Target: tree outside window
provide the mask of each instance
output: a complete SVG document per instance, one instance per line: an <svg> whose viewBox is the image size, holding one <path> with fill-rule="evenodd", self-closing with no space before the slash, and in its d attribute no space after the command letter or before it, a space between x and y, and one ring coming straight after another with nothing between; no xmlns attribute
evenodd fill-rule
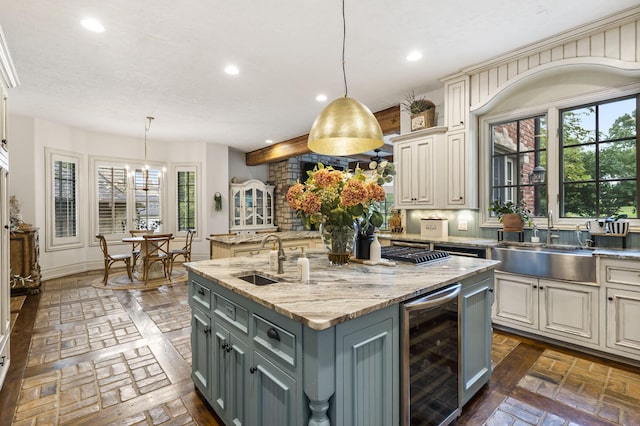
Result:
<svg viewBox="0 0 640 426"><path fill-rule="evenodd" d="M571 108L560 111L561 121L562 170L561 205L562 217L604 217L625 215L630 218L638 218L638 149L638 135L637 108L640 96L636 96Z"/></svg>

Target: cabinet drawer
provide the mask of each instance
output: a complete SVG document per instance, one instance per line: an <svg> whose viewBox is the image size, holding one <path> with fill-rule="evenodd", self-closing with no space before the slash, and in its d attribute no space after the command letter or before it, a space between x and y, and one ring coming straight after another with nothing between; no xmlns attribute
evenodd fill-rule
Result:
<svg viewBox="0 0 640 426"><path fill-rule="evenodd" d="M624 284L631 285L640 286L640 269L610 265L606 265L606 280L608 283L619 284Z"/></svg>
<svg viewBox="0 0 640 426"><path fill-rule="evenodd" d="M287 366L295 367L295 359L296 335L282 328L259 316L254 314L254 335L253 340L258 346L264 349L269 353L274 355L278 360L283 361Z"/></svg>
<svg viewBox="0 0 640 426"><path fill-rule="evenodd" d="M235 327L244 334L248 334L248 320L249 318L247 309L244 308L217 293L214 293L214 310L216 317L224 319L231 325Z"/></svg>
<svg viewBox="0 0 640 426"><path fill-rule="evenodd" d="M194 304L201 307L207 311L209 311L211 306L211 293L209 288L191 279L191 287L190 289L191 299Z"/></svg>

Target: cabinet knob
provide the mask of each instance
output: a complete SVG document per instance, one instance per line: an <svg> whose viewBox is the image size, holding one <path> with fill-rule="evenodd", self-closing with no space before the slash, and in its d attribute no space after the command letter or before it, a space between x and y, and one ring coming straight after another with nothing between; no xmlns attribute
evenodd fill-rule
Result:
<svg viewBox="0 0 640 426"><path fill-rule="evenodd" d="M612 301L615 299L612 297L608 297L607 300Z"/></svg>
<svg viewBox="0 0 640 426"><path fill-rule="evenodd" d="M533 289L537 289L537 285L533 285Z"/></svg>
<svg viewBox="0 0 640 426"><path fill-rule="evenodd" d="M1 358L0 365L0 367L5 365L5 362L6 356L3 355Z"/></svg>
<svg viewBox="0 0 640 426"><path fill-rule="evenodd" d="M200 288L198 290L198 294L204 296L205 292L204 289Z"/></svg>
<svg viewBox="0 0 640 426"><path fill-rule="evenodd" d="M464 121L460 121L459 124L463 125L464 123Z"/></svg>
<svg viewBox="0 0 640 426"><path fill-rule="evenodd" d="M207 325L206 327L205 325L203 332L206 334L210 334L211 332L211 327Z"/></svg>
<svg viewBox="0 0 640 426"><path fill-rule="evenodd" d="M250 373L253 374L257 371L257 367L251 367L249 370Z"/></svg>
<svg viewBox="0 0 640 426"><path fill-rule="evenodd" d="M539 289L542 290L545 288L543 286L539 286Z"/></svg>
<svg viewBox="0 0 640 426"><path fill-rule="evenodd" d="M267 336L272 339L279 341L280 341L280 337L278 331L272 327L267 332Z"/></svg>
<svg viewBox="0 0 640 426"><path fill-rule="evenodd" d="M4 225L5 230L6 229L9 229L9 225Z"/></svg>
<svg viewBox="0 0 640 426"><path fill-rule="evenodd" d="M488 288L488 290L487 291L491 293L495 292L494 291L494 289L492 288Z"/></svg>

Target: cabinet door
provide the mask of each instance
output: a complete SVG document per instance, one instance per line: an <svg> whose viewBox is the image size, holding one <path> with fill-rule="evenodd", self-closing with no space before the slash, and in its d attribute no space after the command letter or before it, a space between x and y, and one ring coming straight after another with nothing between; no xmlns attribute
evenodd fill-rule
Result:
<svg viewBox="0 0 640 426"><path fill-rule="evenodd" d="M195 384L201 392L209 399L211 394L211 318L196 307L192 305L192 328L191 332L192 350L192 378Z"/></svg>
<svg viewBox="0 0 640 426"><path fill-rule="evenodd" d="M538 288L540 299L540 305L539 326L541 331L562 335L563 339L582 341L598 344L598 287L540 279Z"/></svg>
<svg viewBox="0 0 640 426"><path fill-rule="evenodd" d="M607 289L606 313L607 347L621 351L625 353L640 356L640 328L638 325L638 318L640 318L640 292L611 288Z"/></svg>
<svg viewBox="0 0 640 426"><path fill-rule="evenodd" d="M435 168L434 147L434 137L431 136L417 140L399 143L394 147L394 158L396 158L398 173L394 181L396 206L401 207L418 207L423 206L428 207L434 205Z"/></svg>
<svg viewBox="0 0 640 426"><path fill-rule="evenodd" d="M9 369L10 359L10 293L9 270L9 228L4 226L10 223L9 212L8 171L8 158L3 146L0 146L0 222L3 226L0 227L0 335L0 390L1 388ZM0 84L0 102L3 102L4 94Z"/></svg>
<svg viewBox="0 0 640 426"><path fill-rule="evenodd" d="M508 325L533 329L538 329L538 301L537 278L525 277L496 273L495 278L495 302L492 311L493 320L497 323Z"/></svg>
<svg viewBox="0 0 640 426"><path fill-rule="evenodd" d="M467 80L465 79L456 81L446 84L446 121L449 131L453 131L464 130L466 127L467 109L468 111Z"/></svg>
<svg viewBox="0 0 640 426"><path fill-rule="evenodd" d="M461 390L461 397L460 406L462 407L482 386L488 382L491 376L491 351L492 341L491 310L494 298L493 296L494 288L493 275L463 289L460 297L461 329L462 373L460 382Z"/></svg>
<svg viewBox="0 0 640 426"><path fill-rule="evenodd" d="M298 407L302 408L303 402L297 398L297 385L294 379L277 367L258 352L254 350L252 373L253 384L250 388L251 420L251 425L262 426L278 425L283 426L297 426L302 422L298 417Z"/></svg>
<svg viewBox="0 0 640 426"><path fill-rule="evenodd" d="M397 165L398 174L394 180L394 197L396 206L401 207L411 206L414 202L413 190L412 187L413 175L412 142L405 142L403 143L398 143L394 148L394 161Z"/></svg>
<svg viewBox="0 0 640 426"><path fill-rule="evenodd" d="M384 312L378 311L372 315L359 318L339 325L336 335L336 351L338 355L336 369L338 380L335 399L336 407L336 424L345 425L353 425L382 426L398 424L399 413L397 403L399 396L398 374L399 368L397 336L394 336L394 317L384 317Z"/></svg>
<svg viewBox="0 0 640 426"><path fill-rule="evenodd" d="M248 347L244 340L231 333L221 322L216 321L215 325L213 359L214 357L214 368L212 392L212 399L215 403L215 409L223 418L238 426L248 424L246 420L246 394L248 375L247 355Z"/></svg>
<svg viewBox="0 0 640 426"><path fill-rule="evenodd" d="M468 170L467 153L466 140L464 131L447 135L447 143L446 162L448 171L447 175L446 202L447 207L459 207L466 204L466 186Z"/></svg>

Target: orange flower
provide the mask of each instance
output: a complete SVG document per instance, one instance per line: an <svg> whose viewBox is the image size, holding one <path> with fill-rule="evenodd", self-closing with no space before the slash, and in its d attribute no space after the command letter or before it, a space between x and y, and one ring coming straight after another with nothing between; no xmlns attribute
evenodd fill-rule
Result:
<svg viewBox="0 0 640 426"><path fill-rule="evenodd" d="M301 207L305 214L310 214L308 215L314 214L319 212L321 208L321 200L315 193L306 193L302 202L302 207Z"/></svg>
<svg viewBox="0 0 640 426"><path fill-rule="evenodd" d="M368 194L364 184L362 181L355 179L349 179L345 185L341 194L340 201L341 205L346 207L353 206L364 203L368 201Z"/></svg>
<svg viewBox="0 0 640 426"><path fill-rule="evenodd" d="M313 174L313 179L318 188L324 189L329 188L336 187L343 179L343 173L339 171L335 170L330 170L325 168L317 171Z"/></svg>
<svg viewBox="0 0 640 426"><path fill-rule="evenodd" d="M295 210L298 210L302 208L302 199L304 195L304 185L300 184L301 183L296 183L289 188L286 195L286 199L290 207Z"/></svg>
<svg viewBox="0 0 640 426"><path fill-rule="evenodd" d="M385 198L385 192L382 186L381 186L376 183L368 183L367 188L368 196L371 200L380 202L384 200Z"/></svg>

